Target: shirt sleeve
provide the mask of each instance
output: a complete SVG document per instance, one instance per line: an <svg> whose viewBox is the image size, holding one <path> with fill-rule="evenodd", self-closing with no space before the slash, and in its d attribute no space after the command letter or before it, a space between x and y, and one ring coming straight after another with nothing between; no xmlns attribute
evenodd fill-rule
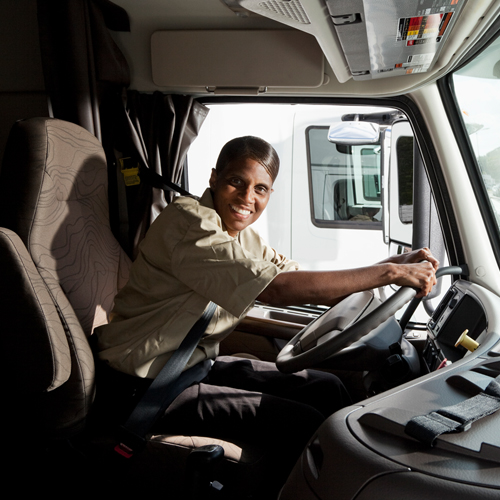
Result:
<svg viewBox="0 0 500 500"><path fill-rule="evenodd" d="M206 219L193 220L183 238L176 244L172 254L172 273L175 277L197 293L214 302L235 316L240 317L251 307L257 297L282 270L272 259L266 259L263 251L257 256L253 248L247 249L235 239L231 237L214 222ZM274 259L280 264L280 258Z"/></svg>
<svg viewBox="0 0 500 500"><path fill-rule="evenodd" d="M261 240L263 247L263 258L273 263L282 271L292 271L299 270L300 266L295 260L291 260L280 254L273 248L268 245Z"/></svg>

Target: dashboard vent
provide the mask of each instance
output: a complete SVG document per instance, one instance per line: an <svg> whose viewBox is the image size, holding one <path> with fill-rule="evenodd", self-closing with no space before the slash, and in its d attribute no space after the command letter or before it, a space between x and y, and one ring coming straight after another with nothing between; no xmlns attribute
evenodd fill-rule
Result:
<svg viewBox="0 0 500 500"><path fill-rule="evenodd" d="M268 1L260 2L259 6L261 9L270 11L276 15L286 17L301 24L310 24L310 21L299 0L294 0L283 1L275 0L270 0Z"/></svg>

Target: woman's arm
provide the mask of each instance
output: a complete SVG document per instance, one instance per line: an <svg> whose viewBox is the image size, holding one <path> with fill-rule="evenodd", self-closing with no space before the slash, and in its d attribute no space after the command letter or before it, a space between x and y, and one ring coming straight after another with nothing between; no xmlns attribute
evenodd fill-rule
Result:
<svg viewBox="0 0 500 500"><path fill-rule="evenodd" d="M421 297L428 294L436 282L435 271L438 265L437 261L427 249L423 249L389 259L373 266L348 270L334 271L292 271L280 273L259 296L258 300L271 305L298 305L306 303L321 304L330 306L334 305L347 296L353 293L392 284L400 286L409 286L419 290L417 296ZM429 261L419 262L425 257Z"/></svg>

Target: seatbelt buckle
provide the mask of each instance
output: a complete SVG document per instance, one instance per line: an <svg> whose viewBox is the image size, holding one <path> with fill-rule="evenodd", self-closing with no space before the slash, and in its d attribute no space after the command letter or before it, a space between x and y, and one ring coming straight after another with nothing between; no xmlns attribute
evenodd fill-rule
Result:
<svg viewBox="0 0 500 500"><path fill-rule="evenodd" d="M146 443L146 439L132 432L125 427L121 426L118 433L118 444L115 444L114 451L123 457L129 459L133 457L133 455L141 451L145 447Z"/></svg>

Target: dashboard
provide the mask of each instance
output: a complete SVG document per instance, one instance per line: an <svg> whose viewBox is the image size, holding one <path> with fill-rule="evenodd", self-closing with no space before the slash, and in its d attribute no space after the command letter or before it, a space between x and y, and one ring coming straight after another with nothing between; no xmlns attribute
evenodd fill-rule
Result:
<svg viewBox="0 0 500 500"><path fill-rule="evenodd" d="M482 286L458 279L446 293L427 324L428 337L423 352L424 375L338 412L325 421L311 441L294 470L282 494L282 500L297 498L297 491L302 499L368 500L399 497L411 500L426 498L481 500L498 499L500 494L500 410L476 421L464 432L443 433L429 446L406 434L405 428L409 420L466 402L487 388L492 381L500 379L500 298ZM478 345L473 352L455 344L465 329Z"/></svg>
<svg viewBox="0 0 500 500"><path fill-rule="evenodd" d="M448 291L434 312L427 325L428 335L423 354L424 369L428 372L434 371L462 359L468 350L460 345L456 345L461 334L466 330L469 337L476 341L480 335L487 330L487 319L485 311L478 298L468 292L463 281L461 284L453 285Z"/></svg>

